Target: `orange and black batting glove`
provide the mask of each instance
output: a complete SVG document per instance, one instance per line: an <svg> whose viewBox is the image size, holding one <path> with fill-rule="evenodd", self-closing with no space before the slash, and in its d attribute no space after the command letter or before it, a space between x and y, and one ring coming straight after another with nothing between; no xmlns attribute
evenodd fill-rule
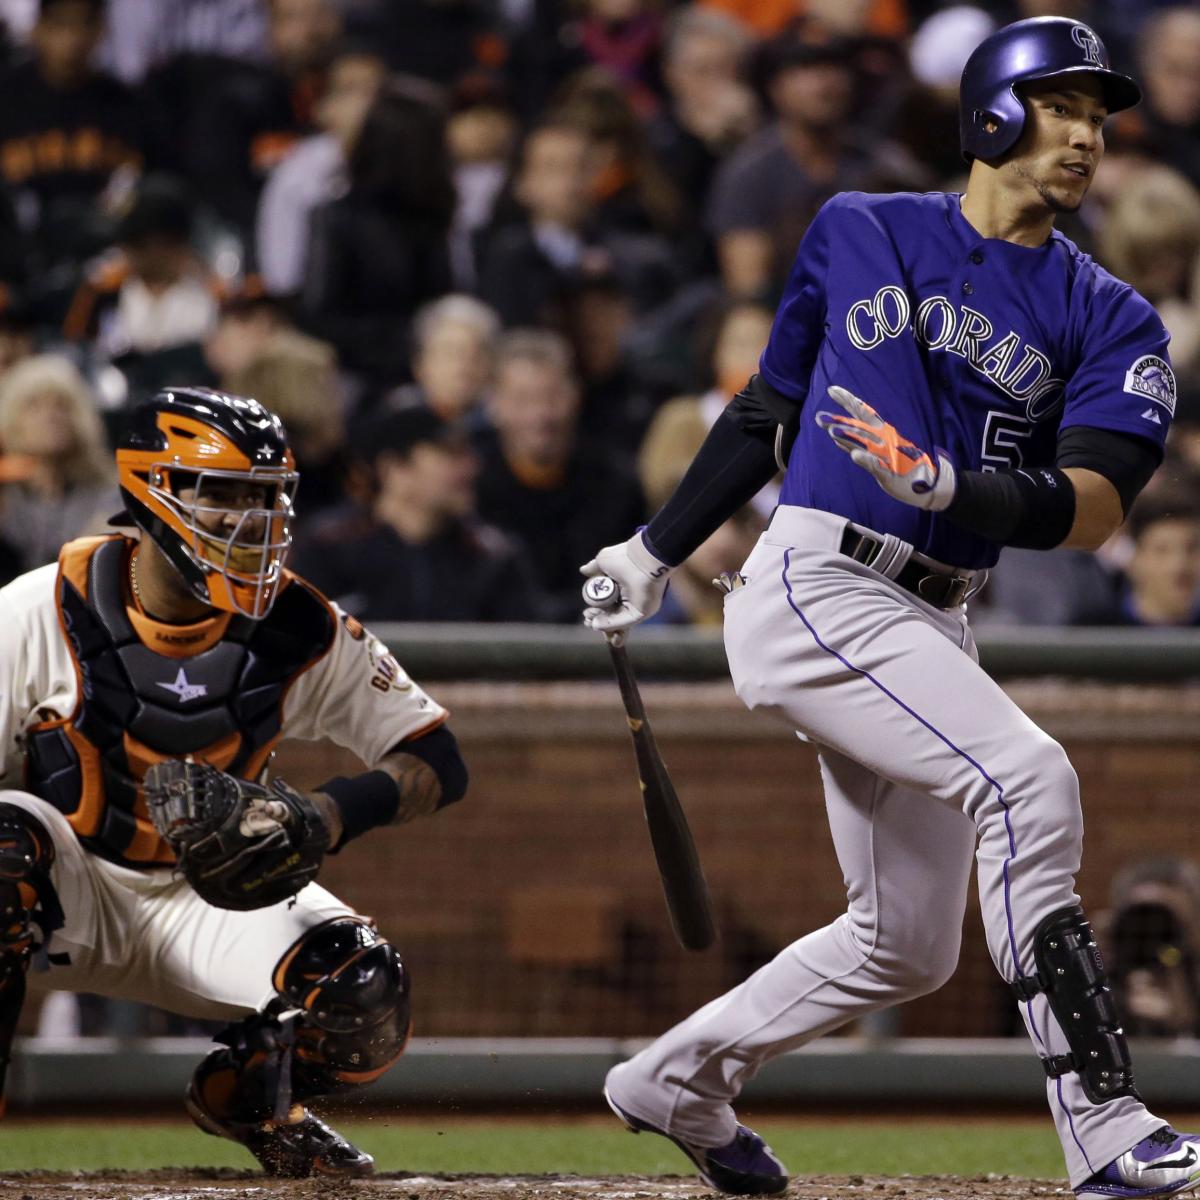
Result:
<svg viewBox="0 0 1200 1200"><path fill-rule="evenodd" d="M871 473L884 491L901 502L929 511L940 511L948 507L954 497L956 485L954 466L944 451L936 449L932 455L918 447L887 422L868 404L840 386L830 386L826 393L850 415L826 411L817 412L815 419L839 448L846 452L856 464Z"/></svg>

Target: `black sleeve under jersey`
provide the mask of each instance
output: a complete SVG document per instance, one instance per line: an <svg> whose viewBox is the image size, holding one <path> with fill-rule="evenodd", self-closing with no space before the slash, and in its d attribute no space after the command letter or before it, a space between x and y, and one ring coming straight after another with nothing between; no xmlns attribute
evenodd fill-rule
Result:
<svg viewBox="0 0 1200 1200"><path fill-rule="evenodd" d="M1061 431L1057 444L1056 465L1059 469L1078 468L1092 470L1110 481L1120 496L1123 513L1127 516L1135 499L1146 485L1162 461L1163 451L1157 443L1137 436L1084 426L1073 426Z"/></svg>
<svg viewBox="0 0 1200 1200"><path fill-rule="evenodd" d="M799 422L800 406L774 390L756 374L721 413L676 490L647 526L643 536L649 550L670 566L678 565L769 482L779 467L778 457L789 450Z"/></svg>

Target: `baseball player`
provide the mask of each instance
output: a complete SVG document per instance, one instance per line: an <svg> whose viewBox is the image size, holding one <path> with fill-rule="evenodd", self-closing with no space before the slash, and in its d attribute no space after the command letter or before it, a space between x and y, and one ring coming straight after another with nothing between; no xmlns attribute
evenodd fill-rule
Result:
<svg viewBox="0 0 1200 1200"><path fill-rule="evenodd" d="M1137 84L1110 69L1104 45L1087 25L1050 16L1017 22L988 37L967 61L961 84L961 150L971 165L966 194L835 195L804 236L757 373L717 422L674 495L639 535L600 552L582 571L614 577L623 602L614 610L585 609L588 625L607 632L632 626L657 610L672 570L776 471L775 448L792 440L779 507L726 599L726 647L735 689L748 706L770 711L817 746L832 834L849 893L847 914L794 943L738 988L713 1001L608 1075L607 1098L628 1126L669 1136L696 1162L709 1184L735 1194L782 1192L786 1170L760 1138L737 1123L730 1103L763 1063L867 1013L937 989L955 969L973 852L990 954L1013 993L1047 1077L1047 1093L1073 1186L1080 1196L1153 1197L1190 1189L1200 1180L1200 1136L1180 1135L1148 1111L1135 1091L1128 1049L1074 882L1083 840L1078 781L1061 747L1030 721L979 667L964 608L1004 546L1097 548L1116 528L1159 462L1176 395L1162 324L1149 305L1053 229L1056 214L1080 207L1102 155L1104 118L1139 101Z"/></svg>
<svg viewBox="0 0 1200 1200"><path fill-rule="evenodd" d="M370 923L311 881L323 856L373 827L429 813L463 796L467 775L443 709L411 681L379 641L283 566L297 476L280 421L255 401L196 388L166 390L134 411L116 454L126 513L113 521L138 531L70 542L56 563L22 576L0 592L0 899L7 924L0 931L0 1064L6 1061L32 957L35 985L141 1000L184 1014L232 1022L192 1076L185 1107L201 1129L243 1143L274 1176L364 1175L373 1161L304 1108L310 1099L370 1082L391 1067L403 1052L410 1024L409 978L397 951ZM281 737L330 738L355 752L372 770L301 794L277 779L269 789L258 784Z"/></svg>

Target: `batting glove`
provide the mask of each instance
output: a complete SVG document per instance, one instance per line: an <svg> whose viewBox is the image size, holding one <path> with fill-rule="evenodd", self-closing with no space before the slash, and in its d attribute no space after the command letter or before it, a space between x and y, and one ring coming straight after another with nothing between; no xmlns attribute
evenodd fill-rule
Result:
<svg viewBox="0 0 1200 1200"><path fill-rule="evenodd" d="M904 437L869 405L842 387L830 386L827 394L848 413L849 417L823 410L816 414L816 421L854 462L872 474L883 490L899 501L929 511L940 511L948 507L954 497L956 485L955 471L952 463L944 451L936 447L933 457Z"/></svg>
<svg viewBox="0 0 1200 1200"><path fill-rule="evenodd" d="M620 603L610 608L585 607L583 621L589 628L606 633L629 628L651 616L659 609L673 568L660 560L648 550L639 531L625 543L606 547L593 559L580 568L582 576L608 575L618 586Z"/></svg>

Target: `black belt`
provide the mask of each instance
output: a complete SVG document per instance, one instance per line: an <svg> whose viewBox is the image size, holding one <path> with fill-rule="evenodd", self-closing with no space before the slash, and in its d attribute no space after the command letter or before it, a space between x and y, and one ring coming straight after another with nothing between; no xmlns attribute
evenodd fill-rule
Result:
<svg viewBox="0 0 1200 1200"><path fill-rule="evenodd" d="M981 572L939 567L926 560L921 562L913 555L894 578L894 582L934 607L945 610L959 607L982 586ZM847 525L840 544L840 553L871 567L884 547L884 539Z"/></svg>

